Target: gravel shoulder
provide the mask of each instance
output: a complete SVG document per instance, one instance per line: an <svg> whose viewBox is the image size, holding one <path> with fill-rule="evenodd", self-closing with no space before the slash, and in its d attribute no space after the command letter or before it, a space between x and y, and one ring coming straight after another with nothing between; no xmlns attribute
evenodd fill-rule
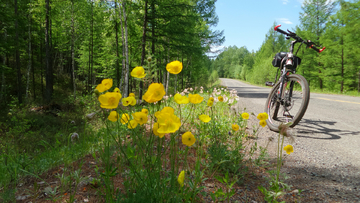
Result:
<svg viewBox="0 0 360 203"><path fill-rule="evenodd" d="M301 189L303 198L301 198L301 202L360 202L360 124L356 116L360 110L360 104L359 99L350 97L349 98L330 95L330 99L325 95L315 94L311 94L311 100L307 111L302 121L294 130L297 135L293 144L294 152L290 155L285 155L284 164L281 171L289 178L285 182L297 189ZM264 111L264 106L267 95L271 89L253 86L236 80L222 79L222 85L227 86L231 89L236 89L240 98L237 108L241 111L245 111L256 115ZM277 147L277 134L265 127L259 132L258 139L258 144L265 147L270 137L275 139L268 146L268 151L271 158L275 158ZM252 116L249 120L248 127L258 123L256 116ZM290 144L286 139L284 145Z"/></svg>

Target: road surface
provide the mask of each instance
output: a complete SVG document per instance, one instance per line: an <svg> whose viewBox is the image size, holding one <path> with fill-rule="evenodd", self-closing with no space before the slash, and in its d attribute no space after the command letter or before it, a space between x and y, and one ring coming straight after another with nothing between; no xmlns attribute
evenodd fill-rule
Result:
<svg viewBox="0 0 360 203"><path fill-rule="evenodd" d="M308 108L302 120L294 129L297 135L294 145L294 153L287 157L284 167L284 171L298 181L305 181L312 186L314 194L318 194L321 199L333 200L343 202L360 202L360 97L355 97L340 95L335 95L310 93L310 100ZM221 78L222 85L237 91L240 98L238 105L240 109L246 108L246 112L252 112L256 115L264 111L265 104L270 88L254 86L237 80ZM266 129L264 129L259 137L259 142L263 141L272 136L276 138L277 134ZM270 155L272 150L276 150L276 144L274 143L273 148L269 148Z"/></svg>

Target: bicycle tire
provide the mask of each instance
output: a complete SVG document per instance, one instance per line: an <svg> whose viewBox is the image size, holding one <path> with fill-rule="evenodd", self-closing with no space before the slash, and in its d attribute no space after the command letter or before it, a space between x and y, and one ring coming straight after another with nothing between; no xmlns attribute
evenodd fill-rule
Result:
<svg viewBox="0 0 360 203"><path fill-rule="evenodd" d="M277 93L279 89L280 85L280 81L276 83L270 92L267 99L265 107L265 111L269 116L267 120L267 124L271 131L279 132L279 128L280 124L285 123L292 122L291 127L296 126L300 121L304 115L307 109L310 98L310 93L309 86L307 80L303 76L296 74L292 74L287 76L287 78L283 88L283 95L284 101L282 105L277 98ZM293 81L293 94L289 99L290 85ZM296 108L291 112L294 116L291 118L290 110L292 110L295 106L295 101L297 109ZM286 111L289 115L284 115ZM282 110L279 115L280 107ZM296 100L301 99L301 102ZM283 113L281 117L281 112Z"/></svg>

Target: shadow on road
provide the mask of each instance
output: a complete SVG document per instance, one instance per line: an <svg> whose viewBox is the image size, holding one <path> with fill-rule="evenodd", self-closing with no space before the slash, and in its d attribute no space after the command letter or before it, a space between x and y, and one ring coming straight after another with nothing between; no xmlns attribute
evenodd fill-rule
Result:
<svg viewBox="0 0 360 203"><path fill-rule="evenodd" d="M349 131L340 129L334 125L338 122L330 121L326 121L306 119L302 119L301 121L295 128L298 134L297 137L302 137L316 139L340 139L342 135L343 136L350 135L360 135L360 131Z"/></svg>
<svg viewBox="0 0 360 203"><path fill-rule="evenodd" d="M253 91L243 91L237 94L237 95L242 98L265 98L265 100L268 96L268 93L261 93ZM265 103L264 104L265 106Z"/></svg>

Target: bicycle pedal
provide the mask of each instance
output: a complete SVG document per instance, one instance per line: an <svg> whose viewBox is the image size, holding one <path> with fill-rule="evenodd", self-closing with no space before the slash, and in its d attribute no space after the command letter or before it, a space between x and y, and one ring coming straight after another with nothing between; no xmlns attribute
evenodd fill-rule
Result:
<svg viewBox="0 0 360 203"><path fill-rule="evenodd" d="M284 112L283 116L289 118L293 119L294 116L293 116L289 114L285 114Z"/></svg>
<svg viewBox="0 0 360 203"><path fill-rule="evenodd" d="M275 84L272 82L266 82L265 85L267 86L271 86L272 88Z"/></svg>

